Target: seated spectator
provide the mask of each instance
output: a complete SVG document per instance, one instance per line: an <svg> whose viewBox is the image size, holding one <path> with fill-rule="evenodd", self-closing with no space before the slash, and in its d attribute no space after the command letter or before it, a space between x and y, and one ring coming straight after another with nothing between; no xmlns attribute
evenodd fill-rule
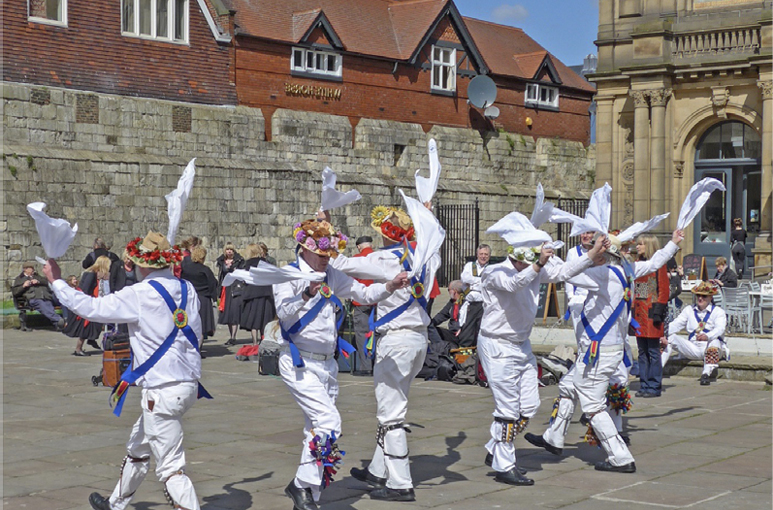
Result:
<svg viewBox="0 0 773 510"><path fill-rule="evenodd" d="M207 338L214 335L216 327L212 302L218 298L218 283L211 269L204 264L208 250L200 246L193 248L190 257L190 262L182 264L182 269L181 278L190 282L195 289L199 298L200 306L199 314L201 319L203 339Z"/></svg>
<svg viewBox="0 0 773 510"><path fill-rule="evenodd" d="M721 359L728 359L730 352L723 338L727 322L726 315L723 309L712 303L712 296L718 293L718 289L709 282L702 282L691 290L696 296L696 304L685 307L677 318L669 324L667 336L661 339L666 348L662 356L663 366L667 363L673 348L677 349L682 357L692 360L704 360L704 365L699 385L707 385L716 380L718 373L718 364ZM683 330L688 332L687 338L676 334Z"/></svg>
<svg viewBox="0 0 773 510"><path fill-rule="evenodd" d="M450 299L443 309L434 316L431 321L431 325L436 328L441 339L446 342L453 344L453 348L474 346L477 342L477 332L473 323L467 322L469 305L466 301L464 294L465 286L460 280L455 280L449 283L448 290ZM446 322L448 322L448 328L437 327Z"/></svg>
<svg viewBox="0 0 773 510"><path fill-rule="evenodd" d="M33 263L29 262L23 264L23 271L14 281L12 288L12 294L18 298L25 298L30 309L38 311L51 322L58 331L64 327L65 320L56 313L53 295L45 278L38 274Z"/></svg>
<svg viewBox="0 0 773 510"><path fill-rule="evenodd" d="M87 269L93 266L98 257L103 256L107 256L110 260L112 262L120 260L117 255L109 250L103 238L97 237L94 242L93 247L93 251L89 253L83 261L82 264L83 269Z"/></svg>
<svg viewBox="0 0 773 510"><path fill-rule="evenodd" d="M721 256L716 258L715 263L717 270L714 279L708 280L713 284L725 288L736 288L738 285L738 278L735 272L727 266L727 259Z"/></svg>

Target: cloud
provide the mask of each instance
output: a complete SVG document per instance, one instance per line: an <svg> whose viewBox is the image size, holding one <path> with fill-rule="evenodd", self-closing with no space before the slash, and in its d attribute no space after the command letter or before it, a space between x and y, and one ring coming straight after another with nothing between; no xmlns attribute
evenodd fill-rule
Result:
<svg viewBox="0 0 773 510"><path fill-rule="evenodd" d="M493 21L501 23L508 22L513 22L522 20L528 17L529 14L527 8L519 4L512 5L506 4L501 4L492 10Z"/></svg>

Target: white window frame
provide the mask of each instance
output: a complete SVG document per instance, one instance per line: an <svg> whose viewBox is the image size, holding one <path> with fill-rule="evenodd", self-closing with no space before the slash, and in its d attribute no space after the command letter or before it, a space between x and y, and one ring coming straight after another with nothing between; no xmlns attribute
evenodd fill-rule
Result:
<svg viewBox="0 0 773 510"><path fill-rule="evenodd" d="M61 0L61 20L55 20L41 17L33 16L30 11L30 1L32 0L27 0L28 12L28 20L33 22L58 26L67 26L67 0Z"/></svg>
<svg viewBox="0 0 773 510"><path fill-rule="evenodd" d="M527 83L524 99L525 105L534 105L555 108L559 108L559 90L556 86L551 86L535 83ZM552 93L552 100L549 96ZM544 97L547 93L548 97Z"/></svg>
<svg viewBox="0 0 773 510"><path fill-rule="evenodd" d="M290 66L292 71L331 77L342 77L342 55L334 52L298 47L293 47L291 53ZM330 58L336 58L334 70L328 70ZM301 54L301 59L300 65L296 65L296 54ZM317 62L321 62L321 69L317 69ZM309 66L309 58L311 58L313 65Z"/></svg>
<svg viewBox="0 0 773 510"><path fill-rule="evenodd" d="M190 7L190 0L184 0L183 27L184 34L182 39L174 39L174 35L176 14L175 10L177 5L176 0L168 0L168 5L167 36L157 36L157 20L158 2L161 0L150 0L150 34L140 34L140 5L142 0L121 0L120 10L121 16L121 33L123 36L154 40L178 44L188 44L190 25L189 19ZM124 27L124 4L130 3L133 5L134 17L132 27Z"/></svg>
<svg viewBox="0 0 773 510"><path fill-rule="evenodd" d="M431 58L430 58L432 67L431 78L431 90L434 90L448 92L456 92L456 49L452 48L433 45L431 49ZM436 72L440 73L443 68L450 68L449 75L450 84L446 87L435 84ZM442 58L437 61L435 57L436 51L440 51L444 54L448 54L449 56L448 62L444 62Z"/></svg>

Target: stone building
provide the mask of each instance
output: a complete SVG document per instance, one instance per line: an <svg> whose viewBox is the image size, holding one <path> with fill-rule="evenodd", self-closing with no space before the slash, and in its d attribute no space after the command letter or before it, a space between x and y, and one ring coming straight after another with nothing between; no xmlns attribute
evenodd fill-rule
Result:
<svg viewBox="0 0 773 510"><path fill-rule="evenodd" d="M624 226L669 210L673 213L662 229L663 235L675 226L679 207L692 184L707 176L715 177L725 182L727 193L715 193L687 235L684 252L702 254L712 268L715 256L730 254L730 232L733 219L741 218L748 235L746 246L748 268L752 261L761 275L770 271L773 173L773 91L771 1L742 0L601 0L598 39L598 70L590 79L597 84L597 182L609 181L613 188L613 225Z"/></svg>

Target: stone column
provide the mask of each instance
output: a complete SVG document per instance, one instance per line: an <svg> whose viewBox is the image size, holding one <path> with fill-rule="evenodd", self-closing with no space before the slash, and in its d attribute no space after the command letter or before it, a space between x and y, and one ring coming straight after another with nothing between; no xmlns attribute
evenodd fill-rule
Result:
<svg viewBox="0 0 773 510"><path fill-rule="evenodd" d="M773 213L772 208L773 196L773 81L759 81L758 86L762 92L762 149L761 162L762 182L761 199L762 197L761 224L761 234L767 234L769 240L773 226Z"/></svg>
<svg viewBox="0 0 773 510"><path fill-rule="evenodd" d="M613 130L616 124L613 120L613 111L614 97L597 95L596 100L597 104L596 133L597 158L596 163L596 178L594 184L595 188L602 186L604 182L609 182L613 187L617 185L613 180Z"/></svg>
<svg viewBox="0 0 773 510"><path fill-rule="evenodd" d="M634 102L634 181L635 185L634 192L634 221L644 221L650 218L649 210L650 204L650 187L649 148L649 118L648 91L632 91L628 91Z"/></svg>
<svg viewBox="0 0 773 510"><path fill-rule="evenodd" d="M671 94L671 89L663 89L650 90L651 118L651 144L650 205L650 216L663 213L667 210L666 199L665 138L666 136L665 113L666 104ZM638 222L648 218L637 218Z"/></svg>

